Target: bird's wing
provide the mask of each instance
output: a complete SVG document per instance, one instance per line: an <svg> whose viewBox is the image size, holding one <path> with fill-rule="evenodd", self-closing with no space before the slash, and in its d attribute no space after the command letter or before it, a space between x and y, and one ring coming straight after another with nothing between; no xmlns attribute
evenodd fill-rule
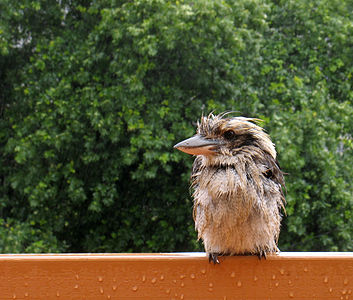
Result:
<svg viewBox="0 0 353 300"><path fill-rule="evenodd" d="M284 195L283 190L285 190L285 185L284 174L282 170L281 170L278 162L274 157L267 152L265 152L264 155L264 160L263 162L266 167L266 169L263 174L265 177L271 180L281 187L280 189L281 195L281 201L280 205L284 210L285 199Z"/></svg>

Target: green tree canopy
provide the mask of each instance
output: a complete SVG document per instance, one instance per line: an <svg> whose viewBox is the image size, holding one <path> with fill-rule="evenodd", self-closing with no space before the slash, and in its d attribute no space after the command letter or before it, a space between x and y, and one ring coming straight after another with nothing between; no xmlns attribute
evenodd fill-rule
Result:
<svg viewBox="0 0 353 300"><path fill-rule="evenodd" d="M87 1L1 0L0 8L0 252L110 252L189 251L201 249L194 232L192 218L192 202L188 187L192 158L172 149L174 143L194 133L196 122L203 112L233 110L242 115L261 118L277 147L282 168L287 174L287 214L283 222L280 244L281 250L353 250L353 136L353 93L352 89L353 39L352 1L346 0L302 0L174 1L152 0L118 1Z"/></svg>

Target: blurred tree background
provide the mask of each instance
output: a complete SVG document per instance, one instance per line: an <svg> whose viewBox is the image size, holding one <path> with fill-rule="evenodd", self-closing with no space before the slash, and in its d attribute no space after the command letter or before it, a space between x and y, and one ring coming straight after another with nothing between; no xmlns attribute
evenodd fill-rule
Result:
<svg viewBox="0 0 353 300"><path fill-rule="evenodd" d="M280 239L280 250L311 251L353 251L353 103L353 0L260 0L214 1L114 0L87 1L81 0L0 0L0 252L128 252L191 251L203 249L196 239L192 218L192 201L189 193L188 180L193 158L173 149L173 144L195 133L195 122L204 113L234 110L245 116L262 118L266 129L276 144L282 169L287 173L287 215L284 219Z"/></svg>

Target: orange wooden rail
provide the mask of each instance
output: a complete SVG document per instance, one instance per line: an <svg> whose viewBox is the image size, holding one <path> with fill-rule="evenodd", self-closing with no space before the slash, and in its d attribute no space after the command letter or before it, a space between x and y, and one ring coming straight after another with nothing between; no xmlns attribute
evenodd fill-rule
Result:
<svg viewBox="0 0 353 300"><path fill-rule="evenodd" d="M284 253L269 256L266 260L259 261L256 257L243 256L229 257L221 257L219 265L209 264L205 253L136 254L84 254L0 255L0 300L9 299L154 299L316 299L353 299L353 253Z"/></svg>

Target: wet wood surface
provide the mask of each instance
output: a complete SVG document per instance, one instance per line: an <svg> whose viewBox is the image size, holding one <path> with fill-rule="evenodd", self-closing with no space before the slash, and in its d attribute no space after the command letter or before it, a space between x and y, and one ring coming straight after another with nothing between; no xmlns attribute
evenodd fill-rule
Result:
<svg viewBox="0 0 353 300"><path fill-rule="evenodd" d="M222 300L239 299L353 299L353 253L328 253L289 252L276 255L271 255L265 260L250 256L220 257L220 264L216 265L209 263L205 253L122 254L84 254L0 255L0 299L106 299L218 299Z"/></svg>

